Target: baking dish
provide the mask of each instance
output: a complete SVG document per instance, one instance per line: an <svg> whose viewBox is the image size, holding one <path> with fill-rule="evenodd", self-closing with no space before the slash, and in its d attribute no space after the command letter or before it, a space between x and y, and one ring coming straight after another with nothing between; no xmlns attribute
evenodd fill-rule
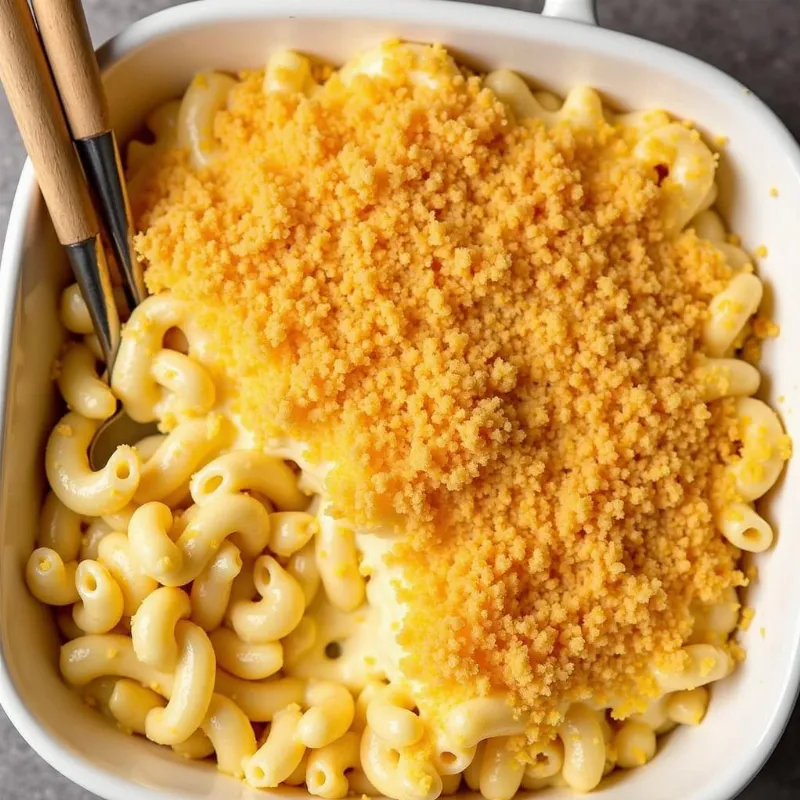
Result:
<svg viewBox="0 0 800 800"><path fill-rule="evenodd" d="M775 116L740 84L701 62L658 45L594 27L591 0L548 0L544 16L433 0L342 0L334 6L325 0L229 0L224 3L207 1L174 8L137 23L105 46L101 53L115 121L123 140L137 128L145 113L161 101L179 94L196 71L211 67L230 70L261 64L272 49L292 47L338 63L360 49L391 36L444 43L455 56L478 68L508 67L561 94L576 83L591 83L609 103L626 108L662 107L696 122L711 137L728 136L720 182L722 211L749 249L765 244L770 252L761 265L771 313L783 330L779 339L765 346L763 395L780 411L789 434L800 441L800 364L792 355L800 341L800 320L789 312L800 300L800 285L793 280L794 259L800 250L800 150ZM22 571L33 542L43 488L42 451L57 409L49 377L60 339L55 305L68 274L28 165L23 173L13 207L0 274L0 394L4 424L0 468L0 700L13 723L45 760L72 780L108 800L193 800L214 796L252 800L264 796L204 766L186 762L144 741L123 736L66 689L57 673L57 638L49 615L25 590ZM800 549L791 527L800 503L800 467L790 462L782 482L764 507L779 533L776 546L758 559L759 574L746 599L757 611L752 625L741 637L749 658L734 675L716 687L709 714L701 727L680 729L669 736L655 760L644 769L616 774L596 792L609 800L730 800L754 776L777 742L792 709L800 677L800 584L793 576ZM566 791L537 793L544 800L571 796Z"/></svg>

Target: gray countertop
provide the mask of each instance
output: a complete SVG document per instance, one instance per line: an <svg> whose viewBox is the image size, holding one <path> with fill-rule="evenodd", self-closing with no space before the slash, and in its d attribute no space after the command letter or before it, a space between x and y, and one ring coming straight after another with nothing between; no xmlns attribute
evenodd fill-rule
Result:
<svg viewBox="0 0 800 800"><path fill-rule="evenodd" d="M664 43L709 61L744 82L778 112L796 136L800 137L800 46L800 2L796 0L598 0L601 24ZM0 711L0 800L90 800L93 796L69 783L30 750ZM760 775L741 796L740 800L795 800L800 796L800 713L796 712L780 745ZM100 43L133 20L178 3L167 0L84 0L95 40ZM3 95L0 91L0 242L4 237L11 200L23 158L22 148ZM537 10L542 4L534 0L482 0L487 4Z"/></svg>

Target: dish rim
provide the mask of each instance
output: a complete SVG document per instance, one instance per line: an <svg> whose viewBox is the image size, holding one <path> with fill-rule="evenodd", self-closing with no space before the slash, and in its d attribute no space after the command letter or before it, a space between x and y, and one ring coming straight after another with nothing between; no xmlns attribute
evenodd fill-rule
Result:
<svg viewBox="0 0 800 800"><path fill-rule="evenodd" d="M302 19L358 20L438 23L448 30L481 30L492 33L522 36L545 25L567 46L579 46L591 40L593 53L600 59L611 54L635 64L654 57L664 69L686 79L690 75L718 93L737 96L768 130L772 141L791 165L794 180L800 180L800 147L777 115L739 81L698 58L632 35L568 20L506 8L462 4L462 14L453 14L453 0L403 0L379 5L369 0L341 0L333 7L325 0L277 0L265 5L262 0L203 0L163 10L131 24L103 45L97 53L102 69L106 70L136 50L163 37L208 26L216 22L283 17ZM39 756L72 782L109 800L124 796L136 800L189 800L197 796L171 790L160 790L131 783L75 753L48 732L23 702L8 671L0 638L0 704L16 729ZM25 243L42 202L30 162L26 160L13 199L0 266L0 353L7 355L0 362L0 488L4 483L12 348L25 254ZM795 641L790 671L767 728L751 752L703 794L688 800L731 800L756 777L777 746L789 722L800 688L800 641Z"/></svg>

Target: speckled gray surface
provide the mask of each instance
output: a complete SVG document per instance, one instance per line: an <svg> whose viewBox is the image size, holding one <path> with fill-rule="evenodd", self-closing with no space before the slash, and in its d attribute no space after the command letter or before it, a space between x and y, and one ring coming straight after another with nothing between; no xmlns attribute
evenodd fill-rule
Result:
<svg viewBox="0 0 800 800"><path fill-rule="evenodd" d="M717 65L749 86L778 112L796 136L800 136L800 46L800 0L599 0L599 11L602 25L653 39L691 53ZM90 800L94 796L68 782L31 751L0 711L0 800ZM739 800L797 800L800 796L800 711L793 718L780 745L763 771L741 796ZM167 0L84 0L95 41L102 42L134 19L178 3ZM4 98L0 92L0 241L4 238L10 203L24 155ZM536 0L482 0L486 3L533 10L542 5Z"/></svg>

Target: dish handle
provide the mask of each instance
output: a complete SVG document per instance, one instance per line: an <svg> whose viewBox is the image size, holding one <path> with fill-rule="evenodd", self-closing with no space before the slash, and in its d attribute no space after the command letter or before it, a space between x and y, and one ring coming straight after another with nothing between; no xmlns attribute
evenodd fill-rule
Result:
<svg viewBox="0 0 800 800"><path fill-rule="evenodd" d="M596 0L545 0L542 15L579 22L597 26L596 4Z"/></svg>

